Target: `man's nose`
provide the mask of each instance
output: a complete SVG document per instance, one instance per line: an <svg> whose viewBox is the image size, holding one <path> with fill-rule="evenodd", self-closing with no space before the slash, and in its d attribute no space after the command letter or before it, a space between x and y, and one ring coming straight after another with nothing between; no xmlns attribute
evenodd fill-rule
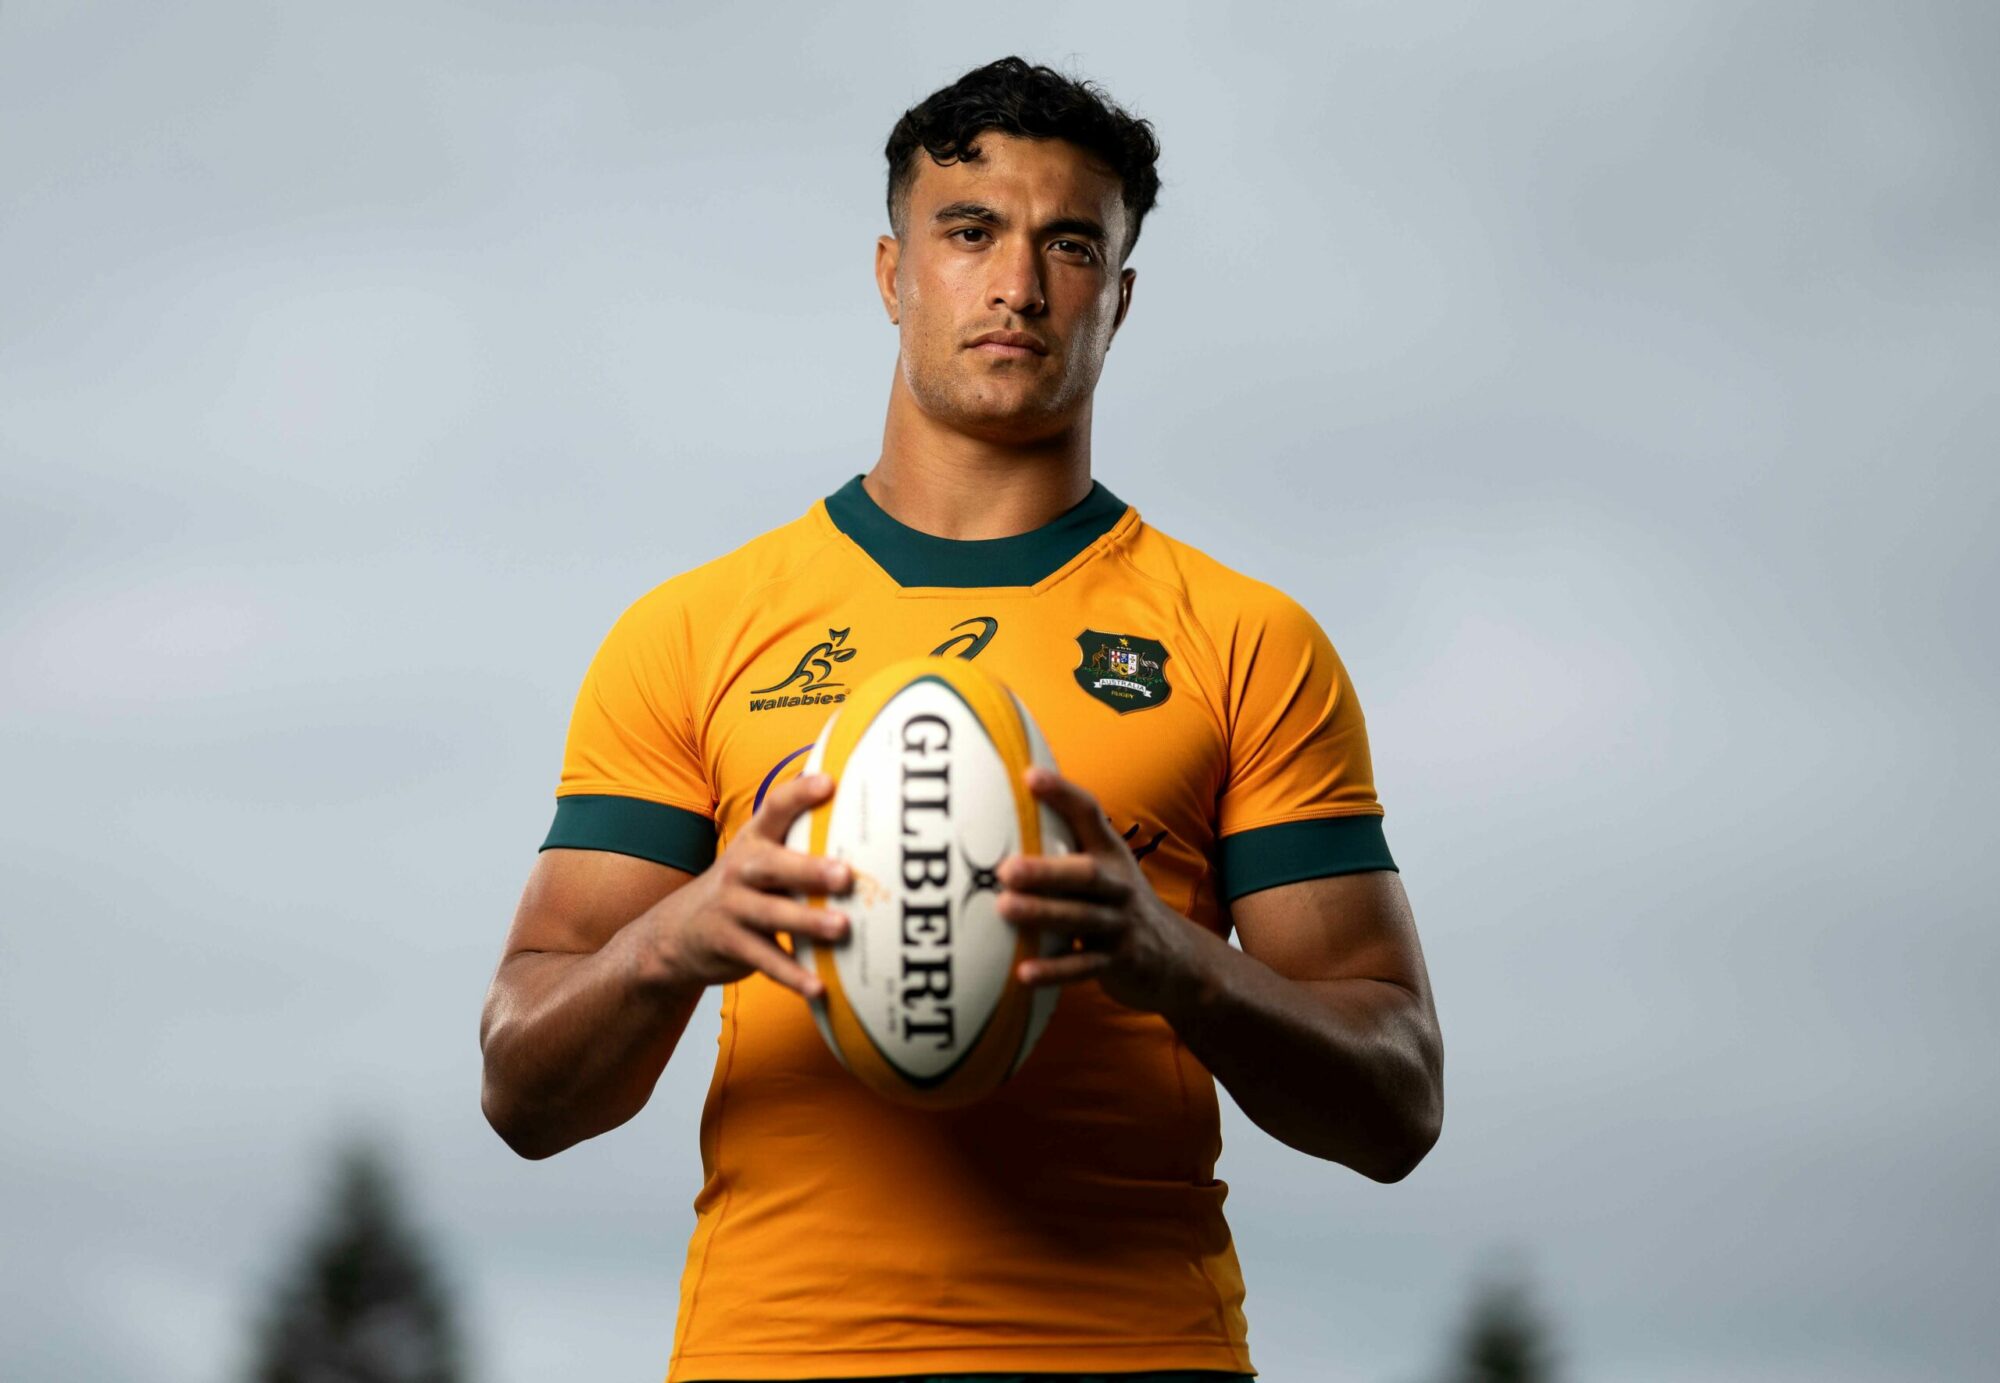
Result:
<svg viewBox="0 0 2000 1383"><path fill-rule="evenodd" d="M1037 316L1047 308L1039 260L1031 245L1016 242L994 256L995 277L991 285L991 304L1023 316Z"/></svg>

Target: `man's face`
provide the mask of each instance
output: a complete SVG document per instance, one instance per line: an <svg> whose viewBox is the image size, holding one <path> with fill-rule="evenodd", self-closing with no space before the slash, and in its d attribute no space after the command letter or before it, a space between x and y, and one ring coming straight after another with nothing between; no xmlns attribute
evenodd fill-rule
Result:
<svg viewBox="0 0 2000 1383"><path fill-rule="evenodd" d="M878 241L877 276L886 309L900 328L902 379L923 412L963 431L998 441L1033 441L1069 426L1089 402L1113 335L1128 309L1134 273L1116 265L1128 226L1118 178L1108 167L1066 141L1025 139L988 131L978 136L979 158L940 166L920 151L907 199L902 236ZM981 340L994 332L1014 334L1014 344Z"/></svg>

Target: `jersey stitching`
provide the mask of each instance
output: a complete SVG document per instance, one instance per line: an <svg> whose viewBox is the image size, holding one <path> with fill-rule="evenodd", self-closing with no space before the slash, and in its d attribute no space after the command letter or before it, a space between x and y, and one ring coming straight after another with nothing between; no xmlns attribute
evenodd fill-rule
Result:
<svg viewBox="0 0 2000 1383"><path fill-rule="evenodd" d="M1168 581L1145 570L1135 561L1129 551L1118 554L1134 577L1166 591L1173 601L1213 667L1226 694L1230 690L1228 665L1220 656L1207 630L1195 612L1183 583ZM1230 733L1226 718L1226 708L1211 707L1204 701L1204 706L1220 736L1224 747L1225 789L1227 785L1228 751Z"/></svg>
<svg viewBox="0 0 2000 1383"><path fill-rule="evenodd" d="M677 1339L692 1336L702 1288L715 1243L724 1225L735 1187L732 1179L715 1211L713 1224L702 1246L702 1259L690 1291L685 1318L680 1324ZM727 1041L722 1064L715 1120L715 1166L727 1165L722 1152L727 1101L736 1043L737 1003L727 1004ZM696 1356L677 1348L670 1360L670 1369L676 1359Z"/></svg>
<svg viewBox="0 0 2000 1383"><path fill-rule="evenodd" d="M716 670L709 667L693 667L696 685L705 690L701 721L691 738L712 796L716 799L715 815L719 818L721 795L711 767L707 740L709 728L717 723L717 712L724 691ZM822 531L820 542L800 552L780 572L740 593L717 628L741 631L743 624L736 616L761 593L796 577L802 567L825 551L841 533L835 527L830 535ZM707 645L711 656L720 656L721 640L705 639L698 641ZM808 516L822 519L821 506L816 503Z"/></svg>
<svg viewBox="0 0 2000 1383"><path fill-rule="evenodd" d="M1147 571L1139 565L1128 548L1117 554L1126 569L1136 578L1166 592L1205 652L1226 699L1231 690L1228 665L1221 657L1187 594L1185 583L1166 580ZM1197 697L1220 738L1222 750L1222 779L1216 794L1216 810L1210 815L1216 841L1220 840L1220 799L1229 786L1231 778L1230 734L1226 707L1211 706L1205 698ZM1218 877L1212 853L1204 851L1202 855L1202 873L1190 895L1191 904L1195 899L1202 884ZM1230 929L1228 910L1219 883L1213 890L1226 938ZM1168 535L1155 531L1162 540L1172 543Z"/></svg>
<svg viewBox="0 0 2000 1383"><path fill-rule="evenodd" d="M1199 1203L1191 1201L1183 1217L1183 1228L1189 1243L1190 1256L1207 1286L1214 1305L1217 1337L1227 1341L1229 1335L1221 1292L1209 1270L1206 1256L1202 1252L1199 1228L1195 1221L1199 1211ZM1198 1136L1201 1131L1193 1117L1185 1067L1182 1057L1185 1045L1176 1033L1174 1040L1173 1062L1184 1128L1194 1131ZM1198 1137L1189 1141L1198 1147ZM1194 1185L1194 1179L1190 1176L1190 1185Z"/></svg>
<svg viewBox="0 0 2000 1383"><path fill-rule="evenodd" d="M1266 819L1261 819L1251 824L1234 827L1226 834L1217 834L1218 842L1266 827L1305 821L1338 819L1359 816L1383 816L1386 812L1377 804L1373 806L1344 807L1332 810L1309 809Z"/></svg>
<svg viewBox="0 0 2000 1383"><path fill-rule="evenodd" d="M827 541L845 543L887 581L899 598L926 600L957 599L1003 592L1037 595L1052 590L1086 568L1103 553L1123 545L1126 537L1137 529L1142 521L1130 504L1118 521L1080 550L1055 572L1032 585L969 587L924 586L903 586L857 541L825 516L823 501L811 513L831 531Z"/></svg>
<svg viewBox="0 0 2000 1383"><path fill-rule="evenodd" d="M1219 1345L1240 1359L1236 1343L1226 1335L1182 1335L1162 1337L1132 1337L1115 1341L1058 1339L1023 1343L980 1343L954 1346L866 1345L843 1345L837 1350L819 1352L747 1350L743 1349L684 1351L677 1357L686 1359L728 1357L821 1359L848 1354L904 1353L917 1355L1058 1349L1126 1349L1145 1346L1190 1344Z"/></svg>
<svg viewBox="0 0 2000 1383"><path fill-rule="evenodd" d="M731 610L732 615L759 594L770 587L792 579L799 574L799 568L818 556L829 546L833 545L834 537L846 537L835 528L831 537L823 533L818 544L797 554L795 560L778 573L758 584L745 590Z"/></svg>
<svg viewBox="0 0 2000 1383"><path fill-rule="evenodd" d="M1052 590L1076 575L1102 556L1107 560L1125 556L1123 550L1126 538L1137 531L1142 521L1134 508L1128 505L1125 514L1104 533L1094 540L1060 569L1028 589L1038 594Z"/></svg>
<svg viewBox="0 0 2000 1383"><path fill-rule="evenodd" d="M606 779L572 786L567 785L555 794L558 802L567 797L587 795L609 796L638 800L679 809L702 817L715 824L715 805L695 806L685 801L633 788Z"/></svg>

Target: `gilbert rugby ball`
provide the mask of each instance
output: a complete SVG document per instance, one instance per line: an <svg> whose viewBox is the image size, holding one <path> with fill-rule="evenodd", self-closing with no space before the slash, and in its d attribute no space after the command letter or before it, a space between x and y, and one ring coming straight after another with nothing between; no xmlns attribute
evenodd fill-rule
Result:
<svg viewBox="0 0 2000 1383"><path fill-rule="evenodd" d="M849 696L821 731L802 772L828 772L837 782L832 798L796 819L786 839L789 848L850 863L856 886L846 898L808 900L845 910L852 921L848 936L831 946L794 936L794 953L826 986L811 1008L818 1027L842 1064L878 1093L902 1103L939 1108L968 1104L990 1093L1022 1064L1054 1011L1058 988L1028 989L1013 973L1019 960L1066 950L1064 937L1014 928L998 912L997 866L1010 854L1056 854L1075 849L1067 823L1029 794L1021 775L1031 763L1055 768L1048 746L1023 705L1001 682L962 659L927 657L898 662L871 677Z"/></svg>

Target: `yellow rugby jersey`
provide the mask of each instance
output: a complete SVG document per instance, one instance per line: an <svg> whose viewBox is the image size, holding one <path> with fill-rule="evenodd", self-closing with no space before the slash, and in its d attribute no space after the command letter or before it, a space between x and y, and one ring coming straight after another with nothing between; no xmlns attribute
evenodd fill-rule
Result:
<svg viewBox="0 0 2000 1383"><path fill-rule="evenodd" d="M925 653L974 659L1017 691L1043 730L1062 772L1095 793L1161 898L1196 923L1226 935L1228 901L1266 886L1393 865L1383 838L1362 714L1335 650L1312 618L1290 598L1153 529L1099 483L1078 506L1030 534L985 541L945 540L905 527L873 503L857 477L800 518L649 592L620 618L589 668L571 723L549 847L614 850L698 872L747 820L772 784L797 772L825 719L873 668ZM720 1049L700 1128L704 1175L681 1291L669 1382L992 1371L1250 1370L1240 1274L1214 1170L1221 1143L1215 1083L1162 1018L1122 1008L1091 983L1068 987L1030 1059L991 1099L946 1113L905 1108L876 1097L836 1063L800 997L756 974L724 989Z"/></svg>

